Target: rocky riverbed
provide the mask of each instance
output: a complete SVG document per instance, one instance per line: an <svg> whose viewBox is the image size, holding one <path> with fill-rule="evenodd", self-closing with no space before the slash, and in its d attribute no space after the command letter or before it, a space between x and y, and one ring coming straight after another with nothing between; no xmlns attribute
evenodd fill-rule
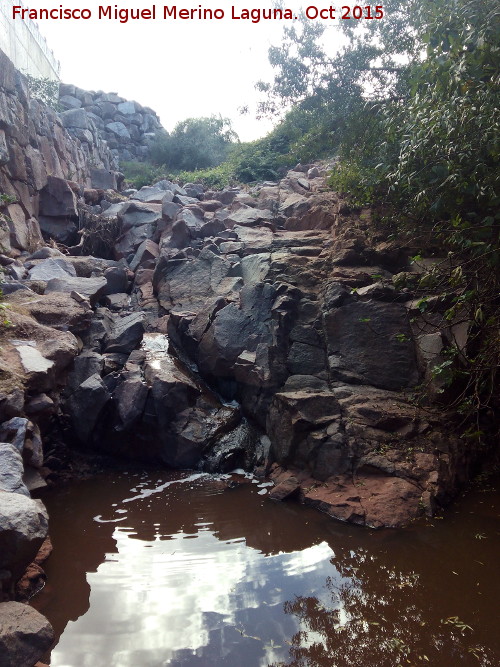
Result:
<svg viewBox="0 0 500 667"><path fill-rule="evenodd" d="M96 109L115 120L128 110L131 125L151 129L147 110L117 98L89 97L75 89L62 116L30 98L25 80L0 51L0 259L6 308L0 336L0 634L7 665L31 667L53 641L46 619L19 603L44 584L43 560L50 552L47 511L32 495L81 471L82 464L72 451L171 468L224 473L240 467L273 483L269 496L278 501L293 497L342 521L375 528L404 526L424 513L431 516L450 501L469 478L476 453L450 429L446 415L431 406L417 407L413 392L424 381L433 392L441 389L432 374L448 341L466 345L468 322L463 312L440 329L440 301L431 296L432 309L423 317L412 289L413 279L437 258L410 263L410 251L378 229L369 209L352 209L325 184L326 170L319 164L298 165L279 181L209 192L199 183L176 184L165 179L139 190L123 189L123 175L113 170L115 156L98 131Z"/></svg>

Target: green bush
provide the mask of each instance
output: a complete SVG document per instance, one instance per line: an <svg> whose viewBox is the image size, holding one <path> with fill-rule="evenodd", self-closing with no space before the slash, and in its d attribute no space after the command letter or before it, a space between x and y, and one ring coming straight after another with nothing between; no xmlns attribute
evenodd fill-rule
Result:
<svg viewBox="0 0 500 667"><path fill-rule="evenodd" d="M146 162L129 162L125 161L120 163L120 168L124 175L127 182L134 188L139 189L143 187L154 183L167 177L167 169L163 166L159 166Z"/></svg>

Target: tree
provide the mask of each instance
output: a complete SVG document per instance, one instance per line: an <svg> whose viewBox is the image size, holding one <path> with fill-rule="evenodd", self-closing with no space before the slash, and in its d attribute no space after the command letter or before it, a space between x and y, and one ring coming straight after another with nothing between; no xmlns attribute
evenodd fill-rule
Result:
<svg viewBox="0 0 500 667"><path fill-rule="evenodd" d="M157 164L164 165L171 170L193 170L216 166L225 160L229 147L239 139L232 129L230 120L222 117L210 116L212 117L190 118L178 123L170 134L167 133L157 136L151 151L152 160Z"/></svg>
<svg viewBox="0 0 500 667"><path fill-rule="evenodd" d="M275 113L288 104L308 104L324 109L323 125L336 129L337 144L331 144L341 159L330 180L334 188L354 195L354 204L380 203L391 207L392 233L422 238L423 229L433 244L438 244L449 258L446 271L432 277L435 288L452 305L442 314L449 323L462 311L469 320L469 340L466 351L450 346L448 364L453 364L456 391L452 395L452 404L467 417L476 419L471 431L481 437L485 417L498 405L500 293L500 168L500 111L498 106L500 75L500 0L389 0L383 4L384 18L341 21L346 43L333 58L324 47L325 26L306 20L285 30L282 45L270 49L269 58L276 71L273 83L258 85L267 95L260 112Z"/></svg>

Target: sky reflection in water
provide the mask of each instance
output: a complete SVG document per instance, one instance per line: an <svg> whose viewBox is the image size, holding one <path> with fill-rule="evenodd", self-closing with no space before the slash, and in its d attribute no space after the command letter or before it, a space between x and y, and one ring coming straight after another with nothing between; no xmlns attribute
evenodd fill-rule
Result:
<svg viewBox="0 0 500 667"><path fill-rule="evenodd" d="M431 555L446 559L448 547L456 551L457 545L435 544L435 530L426 526L403 534L392 531L373 532L342 525L297 504L274 504L258 493L265 487L251 483L225 492L217 478L199 475L110 475L80 483L47 497L55 551L47 566L49 584L32 603L49 617L61 639L51 654L52 667L124 667L197 666L264 667L270 664L297 666L373 665L424 664L426 655L433 665L495 665L498 645L484 637L440 622L453 611L471 625L487 614L491 586L478 571L475 583L441 571L442 584L450 579L456 590L435 591L438 568L427 563L421 573L418 568ZM482 586L487 597L462 602L470 587ZM482 559L494 558L489 546L483 548ZM477 539L473 547L484 547Z"/></svg>

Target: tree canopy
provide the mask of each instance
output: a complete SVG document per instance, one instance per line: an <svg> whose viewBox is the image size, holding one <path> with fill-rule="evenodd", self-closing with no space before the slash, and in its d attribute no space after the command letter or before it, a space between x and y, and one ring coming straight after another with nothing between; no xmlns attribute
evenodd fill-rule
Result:
<svg viewBox="0 0 500 667"><path fill-rule="evenodd" d="M163 165L172 170L190 170L203 169L216 166L225 160L229 148L238 138L236 134L232 129L230 120L219 116L209 116L211 117L189 118L178 123L170 134L167 133L157 136L151 151L151 155L154 162L159 165Z"/></svg>

